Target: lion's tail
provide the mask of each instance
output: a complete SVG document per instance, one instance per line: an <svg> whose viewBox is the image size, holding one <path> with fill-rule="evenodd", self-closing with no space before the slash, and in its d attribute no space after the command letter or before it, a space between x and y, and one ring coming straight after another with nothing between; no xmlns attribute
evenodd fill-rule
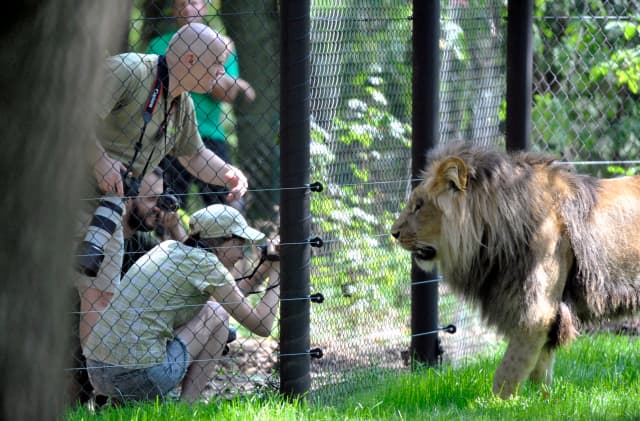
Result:
<svg viewBox="0 0 640 421"><path fill-rule="evenodd" d="M568 305L562 302L559 307L553 324L549 332L548 345L552 348L562 347L568 345L577 337L578 333L576 326L576 320Z"/></svg>

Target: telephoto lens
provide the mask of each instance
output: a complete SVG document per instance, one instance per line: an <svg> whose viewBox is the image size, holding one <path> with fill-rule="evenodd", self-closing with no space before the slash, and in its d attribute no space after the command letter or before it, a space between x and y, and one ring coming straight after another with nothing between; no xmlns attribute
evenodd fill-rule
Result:
<svg viewBox="0 0 640 421"><path fill-rule="evenodd" d="M115 231L116 227L120 223L124 210L123 198L116 196L107 196L101 200L93 216L83 240L79 245L76 255L76 268L79 272L91 277L96 277L104 258L104 247Z"/></svg>

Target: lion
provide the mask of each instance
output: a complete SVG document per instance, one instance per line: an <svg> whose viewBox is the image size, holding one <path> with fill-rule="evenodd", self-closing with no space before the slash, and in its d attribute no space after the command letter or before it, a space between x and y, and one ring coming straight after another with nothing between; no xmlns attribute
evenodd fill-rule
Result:
<svg viewBox="0 0 640 421"><path fill-rule="evenodd" d="M567 345L577 336L580 323L632 314L640 305L640 176L603 179L578 174L568 165L549 155L530 152L507 153L484 147L457 143L436 148L429 154L422 181L415 188L391 230L401 247L409 251L418 267L430 272L436 264L446 283L460 296L479 307L483 319L505 337L509 344L494 376L493 392L503 398L512 397L525 380L550 385L553 377L554 352L558 347Z"/></svg>

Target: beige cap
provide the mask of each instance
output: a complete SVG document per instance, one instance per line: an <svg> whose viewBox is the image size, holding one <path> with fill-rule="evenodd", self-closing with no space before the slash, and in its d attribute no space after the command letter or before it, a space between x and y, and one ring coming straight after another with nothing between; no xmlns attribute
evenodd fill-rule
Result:
<svg viewBox="0 0 640 421"><path fill-rule="evenodd" d="M227 237L234 235L254 242L262 239L266 236L261 232L253 228L249 227L244 217L233 207L220 204L214 204L197 211L190 216L189 222L191 234L200 234L200 238L216 238Z"/></svg>

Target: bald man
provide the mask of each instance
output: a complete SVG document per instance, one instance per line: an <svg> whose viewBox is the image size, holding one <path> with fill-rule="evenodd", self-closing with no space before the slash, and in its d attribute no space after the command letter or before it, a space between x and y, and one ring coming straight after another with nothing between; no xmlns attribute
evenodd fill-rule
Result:
<svg viewBox="0 0 640 421"><path fill-rule="evenodd" d="M224 64L225 68L225 74L216 80L213 90L205 94L191 93L195 106L199 132L205 145L228 163L233 163L229 148L226 119L229 117L223 103L233 104L235 106L249 104L255 100L255 91L248 81L241 78L238 58L231 38L224 37L230 55ZM165 181L177 195L183 205L193 183L198 187L202 201L207 205L218 203L229 204L241 210L244 202L240 201L229 203L226 199L225 188L204 183L190 175L175 158L166 157L161 164L165 172ZM150 54L165 54L171 39L177 30L185 24L194 22L203 23L209 6L207 0L173 0L173 15L176 24L175 29L151 39L146 52Z"/></svg>
<svg viewBox="0 0 640 421"><path fill-rule="evenodd" d="M125 53L108 58L105 73L105 82L101 92L95 136L95 150L91 161L95 178L94 187L96 199L85 201L81 214L80 244L77 254L78 286L81 307L99 311L107 305L116 285L120 282L120 271L113 271L112 277L96 276L104 264L121 268L123 256L123 238L122 219L124 211L123 198L138 195L135 191L125 192L125 187L133 185L140 181L146 169L154 169L165 155L174 156L194 176L207 183L227 187L229 200L235 200L244 195L248 186L246 177L240 170L224 161L204 145L198 131L193 102L188 92L204 93L212 90L217 79L224 74L223 64L227 58L228 50L225 40L218 32L201 23L191 23L181 27L171 39L165 56L147 54ZM129 183L123 183L123 174L127 175Z"/></svg>

